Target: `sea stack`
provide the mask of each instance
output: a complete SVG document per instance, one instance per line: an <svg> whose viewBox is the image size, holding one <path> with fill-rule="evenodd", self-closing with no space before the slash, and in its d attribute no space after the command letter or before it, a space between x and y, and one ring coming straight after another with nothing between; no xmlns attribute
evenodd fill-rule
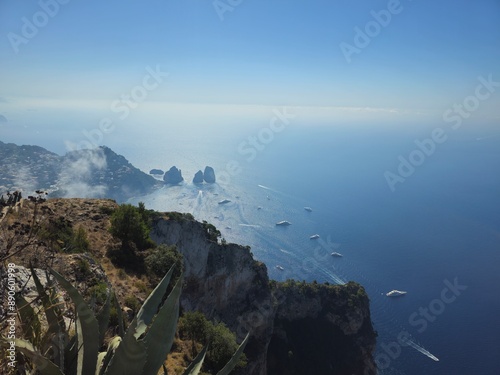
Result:
<svg viewBox="0 0 500 375"><path fill-rule="evenodd" d="M163 175L164 173L164 171L160 169L151 169L149 173L149 174L154 175Z"/></svg>
<svg viewBox="0 0 500 375"><path fill-rule="evenodd" d="M196 184L202 184L204 180L204 175L202 171L200 169L195 175L193 179L193 183Z"/></svg>
<svg viewBox="0 0 500 375"><path fill-rule="evenodd" d="M176 168L177 167L173 166L166 172L163 178L164 182L168 184L178 184L183 181L183 176L182 178L181 170Z"/></svg>
<svg viewBox="0 0 500 375"><path fill-rule="evenodd" d="M209 166L206 166L204 172L204 181L208 183L215 183L216 181L215 173L213 168Z"/></svg>

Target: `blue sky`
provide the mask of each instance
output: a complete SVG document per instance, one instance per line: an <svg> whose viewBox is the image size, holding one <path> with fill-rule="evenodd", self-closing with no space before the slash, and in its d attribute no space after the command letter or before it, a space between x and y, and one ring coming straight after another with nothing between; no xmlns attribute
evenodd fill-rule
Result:
<svg viewBox="0 0 500 375"><path fill-rule="evenodd" d="M446 108L472 94L478 83L478 76L491 76L500 82L500 0L447 0L333 1L237 0L203 1L198 0L142 1L87 1L71 0L62 5L55 0L25 2L2 0L0 4L0 112L16 134L36 124L38 131L60 127L69 132L71 128L92 127L98 119L110 113L110 105L142 82L148 67L159 67L170 75L132 111L137 118L149 119L166 118L179 125L205 121L207 125L232 121L236 118L252 121L277 106L294 106L310 122L334 123L345 121L439 121ZM368 45L361 48L355 42L356 28L366 31L367 24L376 22L372 12L386 13L397 8L386 25L373 29ZM500 119L500 89L473 114L478 120L493 121ZM35 33L19 42L26 20L41 25ZM343 42L359 49L348 62L340 47ZM49 3L54 15L45 16L41 3Z"/></svg>

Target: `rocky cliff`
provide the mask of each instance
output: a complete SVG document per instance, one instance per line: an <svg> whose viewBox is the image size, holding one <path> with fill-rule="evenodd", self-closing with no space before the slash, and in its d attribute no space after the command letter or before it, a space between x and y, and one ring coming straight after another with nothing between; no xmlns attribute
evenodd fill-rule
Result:
<svg viewBox="0 0 500 375"><path fill-rule="evenodd" d="M180 302L184 311L199 310L211 319L223 322L242 339L249 330L252 336L245 350L249 365L233 374L256 375L354 374L367 375L376 373L372 354L375 348L375 335L371 323L368 297L360 285L353 283L340 286L292 281L282 283L269 280L266 266L254 259L249 247L218 242L217 229L209 223L195 221L190 214L167 213L155 215L150 237L158 244L175 245L184 256L185 282ZM19 253L10 260L21 266L31 263L42 269L48 265L54 267L82 290L100 290L110 284L123 305L130 296L136 297L141 303L147 295L147 277L117 268L107 256L108 250L117 244L109 232L110 214L117 206L114 201L91 199L50 199L38 208L44 223L66 223L73 228L81 228L87 233L89 244L88 253L80 254L55 253L46 241L33 241L32 248ZM30 225L34 207L32 202L24 201L19 212L0 223L0 250L16 238L22 238L24 226ZM18 251L15 245L10 253Z"/></svg>
<svg viewBox="0 0 500 375"><path fill-rule="evenodd" d="M196 222L185 216L176 216L175 219L160 218L156 221L151 235L154 242L173 245L185 256L186 285L181 300L184 310L200 310L210 318L223 321L242 338L249 330L253 334L246 350L249 364L240 374L278 374L375 374L372 353L375 348L375 334L371 323L368 297L360 285L352 282L342 286L310 284L289 281L285 283L270 282L265 265L253 259L250 248L234 244L219 244L208 236L209 224Z"/></svg>

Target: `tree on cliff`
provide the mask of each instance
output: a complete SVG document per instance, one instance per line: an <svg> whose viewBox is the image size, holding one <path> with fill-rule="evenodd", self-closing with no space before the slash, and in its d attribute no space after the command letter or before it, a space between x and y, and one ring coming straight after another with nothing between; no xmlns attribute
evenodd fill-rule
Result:
<svg viewBox="0 0 500 375"><path fill-rule="evenodd" d="M122 204L114 211L111 217L111 226L109 230L112 235L121 241L122 245L122 249L130 249L132 243L135 244L138 250L144 250L154 245L149 237L150 227L144 214L144 205L138 208L130 204Z"/></svg>

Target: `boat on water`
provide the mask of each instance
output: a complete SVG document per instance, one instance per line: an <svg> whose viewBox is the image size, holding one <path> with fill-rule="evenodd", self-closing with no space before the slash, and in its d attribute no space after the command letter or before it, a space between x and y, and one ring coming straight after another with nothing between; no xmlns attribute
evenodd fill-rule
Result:
<svg viewBox="0 0 500 375"><path fill-rule="evenodd" d="M284 220L282 221L280 221L276 223L276 226L288 226L292 224L291 222Z"/></svg>
<svg viewBox="0 0 500 375"><path fill-rule="evenodd" d="M343 255L337 252L333 252L332 251L331 256L338 257L343 257Z"/></svg>
<svg viewBox="0 0 500 375"><path fill-rule="evenodd" d="M310 237L311 240L320 238L320 235L319 234L315 234L311 236Z"/></svg>
<svg viewBox="0 0 500 375"><path fill-rule="evenodd" d="M304 207L305 210L309 212L312 212L312 208L310 207Z"/></svg>
<svg viewBox="0 0 500 375"><path fill-rule="evenodd" d="M391 297L396 297L401 296L407 294L407 292L406 291L392 290L386 294L386 296Z"/></svg>
<svg viewBox="0 0 500 375"><path fill-rule="evenodd" d="M257 209L260 210L262 209L262 206L258 206Z"/></svg>
<svg viewBox="0 0 500 375"><path fill-rule="evenodd" d="M218 204L225 204L231 202L229 199L224 199L220 201L219 200Z"/></svg>
<svg viewBox="0 0 500 375"><path fill-rule="evenodd" d="M276 269L277 269L281 271L285 270L283 269L285 268L279 265L276 265Z"/></svg>

